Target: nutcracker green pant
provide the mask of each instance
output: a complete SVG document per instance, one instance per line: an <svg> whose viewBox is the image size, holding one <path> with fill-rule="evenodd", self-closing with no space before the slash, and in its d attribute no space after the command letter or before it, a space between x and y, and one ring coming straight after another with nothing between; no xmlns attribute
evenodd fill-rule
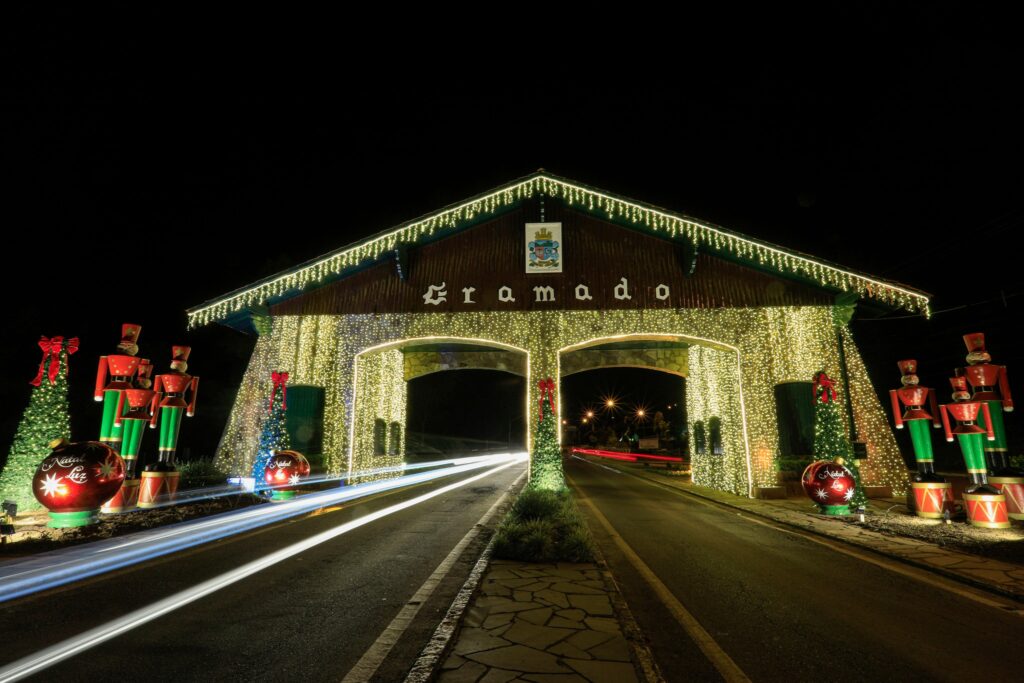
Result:
<svg viewBox="0 0 1024 683"><path fill-rule="evenodd" d="M994 441L986 441L984 447L985 452L1005 452L1007 449L1007 439L1004 421L1002 404L1001 401L993 400L995 401L987 401L990 413L995 439Z"/></svg>
<svg viewBox="0 0 1024 683"><path fill-rule="evenodd" d="M180 407L162 407L160 417L160 429L159 440L160 460L164 462L173 462L184 408Z"/></svg>
<svg viewBox="0 0 1024 683"><path fill-rule="evenodd" d="M968 473L987 473L987 469L984 454L983 441L985 438L985 434L959 434L958 438L962 451Z"/></svg>
<svg viewBox="0 0 1024 683"><path fill-rule="evenodd" d="M123 427L122 458L129 459L137 458L140 450L142 441L148 421L135 419L125 419L123 422Z"/></svg>
<svg viewBox="0 0 1024 683"><path fill-rule="evenodd" d="M934 458L931 436L929 432L930 420L926 419L911 420L906 423L909 429L915 456L916 462L932 462Z"/></svg>
<svg viewBox="0 0 1024 683"><path fill-rule="evenodd" d="M116 450L120 449L123 433L123 427L118 427L114 424L116 416L120 392L116 390L108 390L104 392L103 408L103 412L100 431L100 441L112 446ZM125 408L127 411L127 402Z"/></svg>
<svg viewBox="0 0 1024 683"><path fill-rule="evenodd" d="M123 422L123 432L122 455L126 464L126 478L133 479L136 477L136 468L138 456L141 449L141 444L148 421L135 419L125 419Z"/></svg>

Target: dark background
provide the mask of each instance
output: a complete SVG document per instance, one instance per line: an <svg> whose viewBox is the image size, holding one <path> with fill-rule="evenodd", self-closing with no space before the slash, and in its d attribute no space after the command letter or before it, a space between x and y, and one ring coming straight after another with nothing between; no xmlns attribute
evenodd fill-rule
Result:
<svg viewBox="0 0 1024 683"><path fill-rule="evenodd" d="M0 332L0 451L6 452L39 360L38 335L78 335L82 348L71 360L74 438L94 438L100 413L90 397L97 356L113 350L123 321L142 323L141 352L165 370L171 343L193 345L190 370L202 378L197 416L183 425L182 446L195 455L212 455L254 340L216 325L186 334L184 309L344 244L540 168L929 291L935 295L931 322L901 313L852 325L878 390L898 386L897 359L917 357L923 380L948 395L946 379L965 354L960 334L985 330L994 362L1021 369L1020 299L1024 277L1014 240L1020 227L1020 55L1010 18L970 3L943 3L819 4L786 12L725 7L720 17L596 15L590 7L562 19L528 6L468 26L449 16L408 14L382 8L384 16L181 14L132 7L11 14L3 18L2 145L7 323ZM1021 445L1011 416L1011 450Z"/></svg>

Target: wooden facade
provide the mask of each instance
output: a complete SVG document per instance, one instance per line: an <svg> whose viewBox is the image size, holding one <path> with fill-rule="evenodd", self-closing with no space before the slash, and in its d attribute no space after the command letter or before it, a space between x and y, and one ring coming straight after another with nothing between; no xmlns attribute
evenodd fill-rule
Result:
<svg viewBox="0 0 1024 683"><path fill-rule="evenodd" d="M591 310L756 307L773 306L830 305L835 297L827 291L703 253L694 254L688 245L613 224L549 200L544 219L563 224L564 272L556 274L526 274L523 267L524 223L537 219L535 206L528 204L462 232L408 250L406 280L399 277L395 259L390 257L343 279L271 306L272 315L328 315L332 314L550 310ZM429 286L446 285L446 301L436 305L426 304L423 297ZM533 287L552 287L555 301L537 301ZM617 299L613 293L623 277L627 280L629 299ZM580 300L575 297L577 285L585 285L592 299ZM508 287L516 301L499 301L498 289ZM658 285L667 285L669 297L659 300L655 291ZM471 287L473 304L465 303L463 289Z"/></svg>

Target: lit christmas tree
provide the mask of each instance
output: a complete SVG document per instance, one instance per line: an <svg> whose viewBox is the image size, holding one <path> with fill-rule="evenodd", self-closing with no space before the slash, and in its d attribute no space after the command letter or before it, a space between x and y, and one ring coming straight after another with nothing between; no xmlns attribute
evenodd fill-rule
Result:
<svg viewBox="0 0 1024 683"><path fill-rule="evenodd" d="M38 342L44 353L37 377L30 382L34 386L29 403L18 426L16 434L0 477L0 500L13 500L18 504L19 512L35 510L41 508L32 491L32 480L38 466L51 453L50 442L62 438L70 438L70 421L68 397L67 366L68 356L78 350L79 338L43 337Z"/></svg>
<svg viewBox="0 0 1024 683"><path fill-rule="evenodd" d="M555 386L552 379L548 378L539 382L540 398L540 416L535 434L531 462L531 487L561 491L565 487L561 472L561 451L558 443L557 426L557 415L555 410L554 397Z"/></svg>
<svg viewBox="0 0 1024 683"><path fill-rule="evenodd" d="M288 377L288 373L274 371L272 375L272 386L268 414L263 424L260 436L257 454L253 465L252 474L255 480L255 490L267 489L264 479L264 471L275 451L288 449L290 444L285 421L287 407L286 402L286 384Z"/></svg>
<svg viewBox="0 0 1024 683"><path fill-rule="evenodd" d="M816 460L830 460L837 461L853 474L855 485L849 505L854 508L866 505L867 499L862 487L859 469L853 457L853 449L846 432L846 426L843 420L833 381L822 371L815 375L814 384L815 418L814 456Z"/></svg>

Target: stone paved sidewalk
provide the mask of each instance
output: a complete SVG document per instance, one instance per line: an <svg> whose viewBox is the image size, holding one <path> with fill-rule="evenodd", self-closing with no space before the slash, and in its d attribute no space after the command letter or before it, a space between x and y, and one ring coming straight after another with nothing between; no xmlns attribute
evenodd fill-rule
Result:
<svg viewBox="0 0 1024 683"><path fill-rule="evenodd" d="M767 518L847 542L930 570L948 577L1024 601L1024 566L947 548L917 539L880 533L842 519L813 513L804 500L760 500L745 498L698 486L653 472L635 468L617 467L623 471L669 486ZM991 530L1024 542L1024 532L1015 526L1013 530ZM899 504L895 499L889 503Z"/></svg>
<svg viewBox="0 0 1024 683"><path fill-rule="evenodd" d="M533 683L631 683L639 680L631 658L631 648L621 630L600 570L593 564L543 564L493 560L466 615L452 652L444 663L438 679L441 683L505 683L511 681L529 681Z"/></svg>

